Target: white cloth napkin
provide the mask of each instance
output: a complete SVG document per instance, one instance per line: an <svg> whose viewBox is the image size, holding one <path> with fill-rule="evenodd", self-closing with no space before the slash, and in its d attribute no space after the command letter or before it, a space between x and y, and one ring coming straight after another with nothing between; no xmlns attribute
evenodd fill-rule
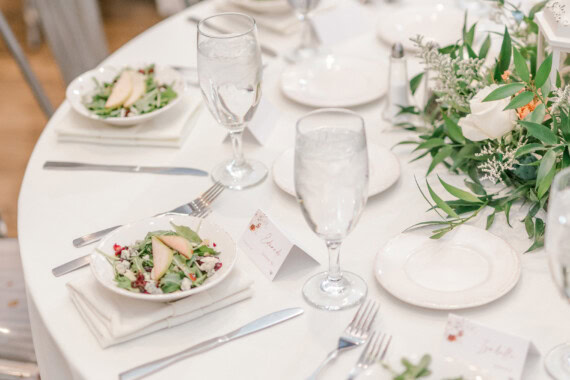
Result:
<svg viewBox="0 0 570 380"><path fill-rule="evenodd" d="M141 146L180 147L191 130L195 122L194 114L196 114L201 104L201 96L195 93L190 95L184 95L180 102L173 108L144 123L132 126L114 126L84 117L70 108L56 123L55 129L59 141L103 144L106 145Z"/></svg>
<svg viewBox="0 0 570 380"><path fill-rule="evenodd" d="M252 282L237 267L218 285L212 288L172 303L164 303L152 302L130 299L112 292L100 285L92 275L86 276L67 283L71 298L86 323L103 348L123 342L166 328L173 327L200 317L251 297L253 293Z"/></svg>
<svg viewBox="0 0 570 380"><path fill-rule="evenodd" d="M286 13L255 13L231 3L226 0L217 0L215 4L218 10L226 12L244 12L253 16L256 22L260 27L265 28L277 34L288 35L300 31L301 25L299 20L293 11ZM331 8L335 6L337 0L324 0L314 12L320 12Z"/></svg>

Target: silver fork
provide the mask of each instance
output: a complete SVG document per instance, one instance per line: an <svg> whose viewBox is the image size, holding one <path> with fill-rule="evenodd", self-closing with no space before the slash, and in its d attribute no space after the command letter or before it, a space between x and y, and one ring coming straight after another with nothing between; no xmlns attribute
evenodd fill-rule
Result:
<svg viewBox="0 0 570 380"><path fill-rule="evenodd" d="M207 190L195 199L188 203L166 212L160 213L154 216L163 215L169 213L175 213L196 215L209 207L212 201L216 199L219 194L224 190L224 186L217 182L216 182ZM104 236L117 228L121 227L121 225L117 225L109 228L88 234L80 237L73 240L73 245L77 248L93 243L99 240Z"/></svg>
<svg viewBox="0 0 570 380"><path fill-rule="evenodd" d="M309 380L316 380L321 371L329 362L337 357L343 351L357 346L365 342L367 338L372 324L378 312L379 306L375 301L369 300L366 302L361 304L355 315L338 340L337 348L331 351L311 376L306 379Z"/></svg>
<svg viewBox="0 0 570 380"><path fill-rule="evenodd" d="M168 214L179 214L190 215L202 218L207 217L211 211L211 204L225 188L217 182L205 192L195 199L187 204L178 207L170 211L169 211L155 215L158 216ZM78 269L89 264L90 254L88 254L65 263L52 269L53 275L57 277ZM100 239L105 234L121 226L115 226L115 227L97 232L102 235L93 240L84 244L85 245Z"/></svg>
<svg viewBox="0 0 570 380"><path fill-rule="evenodd" d="M371 365L379 361L383 360L385 356L391 341L391 335L373 332L357 362L350 372L346 380L354 380L360 373Z"/></svg>

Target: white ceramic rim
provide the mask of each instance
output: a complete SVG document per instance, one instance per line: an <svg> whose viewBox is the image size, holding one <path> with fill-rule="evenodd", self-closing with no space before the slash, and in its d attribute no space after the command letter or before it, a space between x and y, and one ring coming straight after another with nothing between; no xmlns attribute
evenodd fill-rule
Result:
<svg viewBox="0 0 570 380"><path fill-rule="evenodd" d="M334 101L330 99L311 99L306 96L298 96L298 91L289 91L286 86L287 78L294 71L305 70L305 71L313 69L312 63L316 60L323 60L322 56L301 62L296 65L292 65L288 67L282 72L280 82L281 92L289 99L300 104L320 108L334 108L351 107L370 103L383 97L387 90L387 74L383 86L374 91L370 91L358 97L347 97L341 100ZM377 61L361 57L342 54L331 54L340 59L358 60L371 65L379 65L375 71L382 72L380 65L384 65L387 73L387 66L385 62L381 60ZM368 86L367 90L373 89L375 86Z"/></svg>
<svg viewBox="0 0 570 380"><path fill-rule="evenodd" d="M494 239L499 239L496 241L501 241L505 248L502 252L511 256L514 260L514 270L510 279L495 293L473 300L466 300L465 302L452 304L444 302L428 302L419 298L413 294L407 294L401 291L397 284L392 284L385 280L385 277L380 274L379 266L385 249L392 241L406 235L406 233L399 234L388 241L379 251L376 257L374 267L374 275L379 284L388 292L400 300L413 305L430 309L443 310L453 310L470 308L486 304L496 300L507 294L518 283L521 273L521 261L514 249L505 241L497 236L492 234L485 230L475 227L467 225L463 225L459 228L479 230L479 232L488 234ZM461 293L461 291L453 293Z"/></svg>

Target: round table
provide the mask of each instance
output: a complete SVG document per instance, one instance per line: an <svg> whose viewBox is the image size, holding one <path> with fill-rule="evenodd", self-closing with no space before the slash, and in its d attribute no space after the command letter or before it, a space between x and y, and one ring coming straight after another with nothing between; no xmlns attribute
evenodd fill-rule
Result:
<svg viewBox="0 0 570 380"><path fill-rule="evenodd" d="M181 149L107 146L58 142L54 127L70 105L65 101L47 125L37 144L29 162L19 198L19 242L29 297L34 338L43 379L116 379L117 374L138 364L175 352L220 333L228 332L264 314L287 307L301 306L306 310L301 317L180 362L154 375L148 379L196 378L207 379L298 379L308 376L332 347L356 310L330 312L314 309L303 301L301 289L305 279L328 266L325 244L309 229L294 198L281 191L269 177L259 186L239 192L226 190L214 204L210 220L225 227L237 241L257 208L263 209L319 260L322 265L288 265L272 282L263 276L246 254L241 253L237 264L254 282L255 295L250 299L186 324L105 349L100 347L73 305L65 285L75 278L91 275L88 267L55 279L51 268L92 251L92 246L76 249L70 243L75 237L113 225L137 220L177 206L190 200L211 185L209 177L162 176L100 172L55 172L41 169L45 160L57 160L148 165L192 166L210 170L222 157L231 155L231 145L224 140L225 132L213 119L204 107L193 130ZM397 147L395 151L401 162L401 178L391 189L369 199L359 224L343 244L341 266L362 276L368 284L369 296L382 304L376 326L394 336L388 358L398 367L401 356L416 357L425 353L437 356L448 312L420 308L405 303L387 293L375 280L373 270L376 253L389 239L411 225L432 218L413 178L423 179L429 163L426 159L408 163L413 156L409 147ZM503 237L521 254L522 275L516 287L501 299L484 306L456 311L462 315L500 330L531 339L542 353L570 338L570 307L559 295L550 276L545 251L522 254L530 244L521 224L513 216L514 228L507 227L504 218L498 218L490 232ZM120 65L135 62L196 65L196 25L186 20L189 14L204 16L216 12L214 2L205 2L163 21L128 43L103 63ZM263 93L281 112L277 125L266 144L262 146L246 138L244 148L247 156L262 161L269 167L282 151L294 145L294 121L310 109L286 100L279 89L280 73L287 64L281 59L266 59ZM411 135L381 122L381 101L353 108L366 119L369 142L388 147ZM372 31L334 47L333 51L385 59L389 50L379 42ZM344 379L359 354L359 350L351 350L327 367L322 377L328 379ZM296 43L295 36L285 37L260 29L260 40L283 53ZM542 379L547 377L541 358L534 356L527 365L523 379ZM448 174L443 167L435 171L450 183L461 186L463 177ZM474 224L484 226L484 214ZM437 190L435 177L433 173L430 180Z"/></svg>

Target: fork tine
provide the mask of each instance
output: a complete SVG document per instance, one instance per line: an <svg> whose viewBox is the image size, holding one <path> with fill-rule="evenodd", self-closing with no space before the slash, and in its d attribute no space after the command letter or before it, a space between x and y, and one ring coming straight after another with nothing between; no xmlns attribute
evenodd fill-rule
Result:
<svg viewBox="0 0 570 380"><path fill-rule="evenodd" d="M374 306L371 312L371 314L367 322L363 327L364 331L369 331L376 317L379 310L380 305L375 303L374 302Z"/></svg>
<svg viewBox="0 0 570 380"><path fill-rule="evenodd" d="M378 334L374 331L373 331L364 348L358 360L358 362L363 363L367 361L366 359L368 356L371 349L370 350L371 345L373 347L375 341L378 337Z"/></svg>
<svg viewBox="0 0 570 380"><path fill-rule="evenodd" d="M199 198L207 204L211 203L212 201L216 199L221 192L226 188L220 185L221 186L217 188L209 194L207 196L201 197Z"/></svg>
<svg viewBox="0 0 570 380"><path fill-rule="evenodd" d="M365 328L371 325L371 321L375 317L376 313L375 311L376 309L376 303L375 301L371 301L369 305L366 309L366 311L362 316L357 326L357 331L361 334L366 332L369 330Z"/></svg>
<svg viewBox="0 0 570 380"><path fill-rule="evenodd" d="M386 335L384 334L380 334L379 333L378 338L373 347L370 351L368 359L368 362L371 364L375 362L379 357L381 352L383 343Z"/></svg>
<svg viewBox="0 0 570 380"><path fill-rule="evenodd" d="M367 312L370 302L370 300L366 300L368 301L362 303L354 316L352 320L347 327L347 330L352 332L357 330L358 326L363 315Z"/></svg>
<svg viewBox="0 0 570 380"><path fill-rule="evenodd" d="M388 339L386 345L384 348L384 349L381 354L379 359L382 360L384 360L385 354L386 356L387 351L392 339L392 336L390 335L389 334Z"/></svg>
<svg viewBox="0 0 570 380"><path fill-rule="evenodd" d="M221 186L222 186L220 182L215 182L213 185L208 188L205 192L200 195L200 198L203 197L207 196L209 193L213 192L213 191Z"/></svg>

